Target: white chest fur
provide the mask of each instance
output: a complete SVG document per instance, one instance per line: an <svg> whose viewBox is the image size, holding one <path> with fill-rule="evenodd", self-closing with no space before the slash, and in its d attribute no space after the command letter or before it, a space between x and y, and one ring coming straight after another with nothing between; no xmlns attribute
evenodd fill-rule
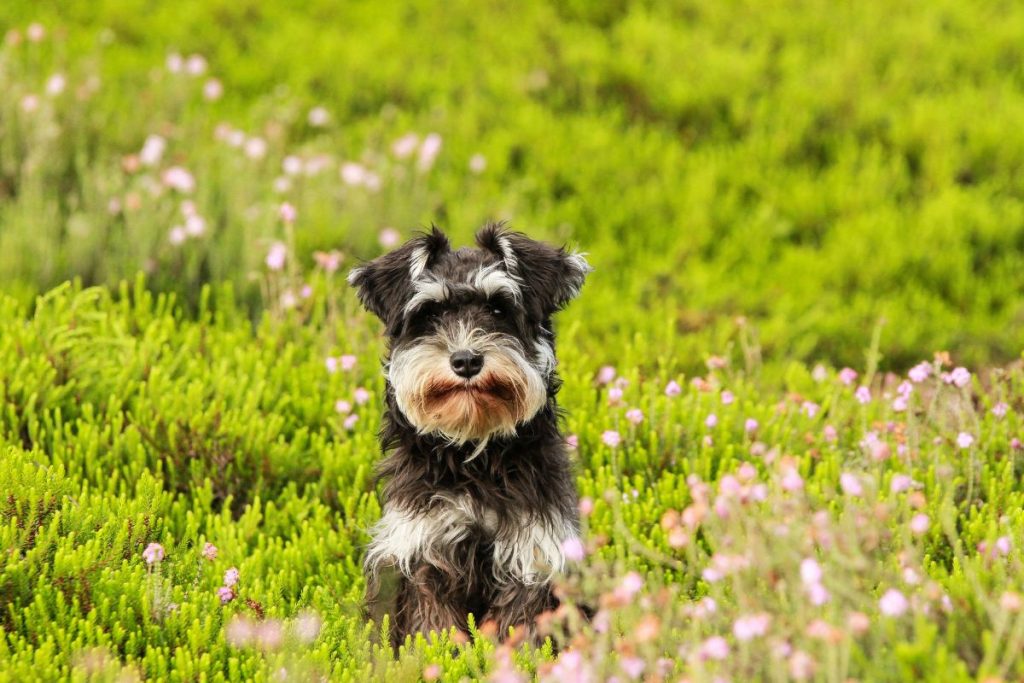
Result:
<svg viewBox="0 0 1024 683"><path fill-rule="evenodd" d="M483 531L493 543L494 576L500 582L513 581L529 584L546 582L556 573L564 570L565 560L562 548L564 541L576 535L572 522L562 519L548 521L524 514L512 520L501 520L495 511L466 497L438 497L427 512L412 512L397 508L385 507L383 516L371 530L372 540L368 548L366 562L368 566L394 563L407 575L411 575L415 562L424 561L439 566L447 566L449 558L459 543Z"/></svg>

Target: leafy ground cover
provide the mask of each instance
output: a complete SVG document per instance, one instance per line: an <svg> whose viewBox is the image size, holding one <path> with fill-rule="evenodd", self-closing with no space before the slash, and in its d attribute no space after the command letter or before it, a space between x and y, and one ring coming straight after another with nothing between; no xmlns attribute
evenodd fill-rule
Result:
<svg viewBox="0 0 1024 683"><path fill-rule="evenodd" d="M1022 528L1021 371L994 375L985 383L941 355L915 366L906 378L844 368L793 371L787 392L764 393L732 357L713 357L700 377L646 375L628 366L598 367L573 343L579 330L563 331L564 397L587 530L585 547L569 548L578 561L561 588L567 606L543 620L559 651L517 643L497 645L492 632L422 637L393 654L370 645L377 627L362 620L360 561L366 530L379 514L372 478L382 381L373 345L344 333L331 342L313 324L267 318L254 330L226 291L204 293L196 320L183 318L167 297L153 296L141 283L118 290L63 288L41 298L30 312L7 296L0 304L0 417L3 565L0 571L0 676L16 680L123 676L179 680L397 679L588 680L616 675L619 680L800 680L1013 679L1024 675L1024 568L1019 550ZM368 322L341 307L333 329L340 332ZM329 328L327 302L314 298L307 306ZM591 623L583 623L574 604L600 607Z"/></svg>

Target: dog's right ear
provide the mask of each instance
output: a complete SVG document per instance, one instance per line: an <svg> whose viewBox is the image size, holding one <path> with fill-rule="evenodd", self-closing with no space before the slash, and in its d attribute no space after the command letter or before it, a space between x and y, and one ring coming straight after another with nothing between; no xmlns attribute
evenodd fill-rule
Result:
<svg viewBox="0 0 1024 683"><path fill-rule="evenodd" d="M358 297L365 308L383 321L389 333L396 329L406 303L412 295L412 283L436 262L437 258L450 250L449 240L435 225L431 231L414 238L395 250L353 269L348 276L348 283L356 288Z"/></svg>

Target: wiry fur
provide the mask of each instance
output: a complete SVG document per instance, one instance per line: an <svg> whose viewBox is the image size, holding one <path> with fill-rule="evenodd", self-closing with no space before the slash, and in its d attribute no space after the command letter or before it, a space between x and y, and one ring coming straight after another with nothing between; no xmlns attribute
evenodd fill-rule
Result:
<svg viewBox="0 0 1024 683"><path fill-rule="evenodd" d="M494 619L501 635L517 624L529 628L536 615L556 605L550 579L564 568L563 543L578 534L575 488L563 438L558 429L557 376L551 316L577 295L589 268L584 258L491 224L477 234L478 249L452 250L446 237L437 229L353 271L349 278L364 305L385 323L388 342L386 406L380 442L386 455L377 471L384 483L382 519L373 527L365 561L368 606L375 617L390 613L392 641L395 645L414 632L466 627L469 612L480 622ZM455 351L471 351L484 357L480 373L467 379L454 373L449 359ZM388 596L387 578L394 582Z"/></svg>

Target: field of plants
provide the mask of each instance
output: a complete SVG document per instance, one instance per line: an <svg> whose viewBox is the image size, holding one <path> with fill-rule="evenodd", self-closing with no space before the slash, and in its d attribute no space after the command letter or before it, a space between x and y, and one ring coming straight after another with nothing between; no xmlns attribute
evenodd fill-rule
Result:
<svg viewBox="0 0 1024 683"><path fill-rule="evenodd" d="M1022 680L1024 675L1024 126L1024 6L1009 2L592 2L453 3L223 0L59 2L0 2L0 542L0 681L65 680L785 681ZM374 644L387 625L363 620L361 564L368 530L380 513L373 473L383 392L380 330L344 283L347 271L435 222L462 244L488 219L586 252L595 272L557 324L565 431L576 463L586 541L559 587L564 606L542 618L543 648L483 629L419 636L396 651Z"/></svg>

